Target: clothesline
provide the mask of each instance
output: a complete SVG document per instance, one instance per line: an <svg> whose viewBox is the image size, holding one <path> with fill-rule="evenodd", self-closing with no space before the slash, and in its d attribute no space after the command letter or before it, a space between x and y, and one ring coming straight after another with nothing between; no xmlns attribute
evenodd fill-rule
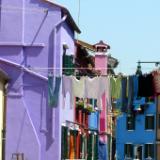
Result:
<svg viewBox="0 0 160 160"><path fill-rule="evenodd" d="M80 67L68 67L70 68L66 67L59 68L49 67L28 67L28 69L37 70L46 70L51 69L55 70L68 69L73 69L84 70L88 69L89 70L94 70L107 69L114 69L114 67L108 67L104 68L106 67L102 68L103 67L96 68L92 67L94 68Z"/></svg>

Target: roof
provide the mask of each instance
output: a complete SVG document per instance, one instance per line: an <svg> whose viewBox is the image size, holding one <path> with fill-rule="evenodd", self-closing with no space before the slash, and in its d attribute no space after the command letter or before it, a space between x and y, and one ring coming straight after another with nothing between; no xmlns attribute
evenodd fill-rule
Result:
<svg viewBox="0 0 160 160"><path fill-rule="evenodd" d="M96 46L106 46L109 50L110 48L110 46L102 41L101 39L100 42L93 45Z"/></svg>
<svg viewBox="0 0 160 160"><path fill-rule="evenodd" d="M83 41L79 40L76 40L75 43L83 47L88 50L93 51L91 52L96 52L96 50L95 45L97 44L94 45L92 45ZM108 54L108 65L113 68L116 68L117 67L119 63L117 59L111 56L111 54ZM100 41L100 45L101 44L103 43L104 45L105 43L102 41ZM106 44L107 46L111 47L110 46ZM99 44L98 42L97 45L98 44Z"/></svg>
<svg viewBox="0 0 160 160"><path fill-rule="evenodd" d="M84 47L85 48L91 51L95 52L96 51L93 45L90 44L80 40L76 40L76 44L77 44Z"/></svg>
<svg viewBox="0 0 160 160"><path fill-rule="evenodd" d="M49 3L57 7L61 8L62 15L66 15L65 14L67 15L67 19L66 20L69 25L78 33L82 33L81 32L79 28L75 22L68 9L65 7L54 2L52 2L48 0L44 0L44 1Z"/></svg>

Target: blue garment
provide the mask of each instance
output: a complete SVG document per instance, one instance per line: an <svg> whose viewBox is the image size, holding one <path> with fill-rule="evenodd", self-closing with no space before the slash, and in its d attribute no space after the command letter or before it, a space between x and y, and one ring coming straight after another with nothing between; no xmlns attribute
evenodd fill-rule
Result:
<svg viewBox="0 0 160 160"><path fill-rule="evenodd" d="M98 153L99 160L107 160L107 144L100 141L99 140Z"/></svg>
<svg viewBox="0 0 160 160"><path fill-rule="evenodd" d="M88 120L88 122L89 128L96 129L98 129L98 111L94 112L93 112L89 115Z"/></svg>
<svg viewBox="0 0 160 160"><path fill-rule="evenodd" d="M134 75L136 76L133 76L133 85L134 89L133 94L134 98L137 98L138 94L138 76Z"/></svg>
<svg viewBox="0 0 160 160"><path fill-rule="evenodd" d="M121 103L122 107L121 108L122 112L125 112L127 109L127 100L128 102L127 97L127 79L125 76L123 79L122 77L121 86L122 84L122 88L121 93L122 91L121 96Z"/></svg>
<svg viewBox="0 0 160 160"><path fill-rule="evenodd" d="M131 112L133 103L134 95L134 91L133 80L133 76L129 76L128 83L129 83L128 88L128 105L127 109L129 113Z"/></svg>

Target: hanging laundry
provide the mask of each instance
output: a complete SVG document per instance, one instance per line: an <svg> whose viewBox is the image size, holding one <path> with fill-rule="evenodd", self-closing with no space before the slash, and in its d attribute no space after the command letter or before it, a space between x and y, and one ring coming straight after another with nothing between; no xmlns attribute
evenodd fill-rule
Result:
<svg viewBox="0 0 160 160"><path fill-rule="evenodd" d="M127 109L127 101L128 103L127 94L127 77L123 77L121 83L122 88L121 93L121 101L122 107L121 108L122 112L125 112Z"/></svg>
<svg viewBox="0 0 160 160"><path fill-rule="evenodd" d="M90 79L92 78L86 77L85 86L85 94L86 92L85 97L88 98L93 99L97 99L97 106L99 110L102 110L102 97L105 93L105 97L107 95L107 91L109 91L108 78L106 77L97 77Z"/></svg>
<svg viewBox="0 0 160 160"><path fill-rule="evenodd" d="M97 99L98 95L99 85L99 77L92 78L86 77L85 80L85 97L88 98L93 99Z"/></svg>
<svg viewBox="0 0 160 160"><path fill-rule="evenodd" d="M119 99L121 95L121 77L116 77L118 78L114 77L111 77L110 80L111 93L111 97L115 99Z"/></svg>
<svg viewBox="0 0 160 160"><path fill-rule="evenodd" d="M99 157L98 155L99 159L100 160L106 160L107 158L107 147L106 143L103 142L99 140L98 153Z"/></svg>
<svg viewBox="0 0 160 160"><path fill-rule="evenodd" d="M105 96L108 90L109 92L109 87L107 82L107 78L105 77L96 77L92 79L88 77L83 77L79 80L74 77L72 77L73 91L73 93L75 97L84 98L90 98L97 99L97 106L101 111L102 109L102 95L105 94Z"/></svg>
<svg viewBox="0 0 160 160"><path fill-rule="evenodd" d="M160 70L159 70L152 72L153 77L153 81L154 91L156 95L160 95Z"/></svg>
<svg viewBox="0 0 160 160"><path fill-rule="evenodd" d="M134 89L133 94L135 100L138 96L138 76L134 75L133 78L133 85Z"/></svg>
<svg viewBox="0 0 160 160"><path fill-rule="evenodd" d="M99 77L99 90L97 91L98 93L97 103L97 107L101 110L103 109L102 104L102 96L105 95L105 99L108 99L107 95L108 97L109 95L110 94L106 92L109 92L108 77Z"/></svg>
<svg viewBox="0 0 160 160"><path fill-rule="evenodd" d="M70 105L72 109L73 101L74 98L73 97L72 84L72 80L71 76L63 76L62 83L62 93L64 97L66 97L67 91L70 95Z"/></svg>
<svg viewBox="0 0 160 160"><path fill-rule="evenodd" d="M152 74L147 74L149 75L143 75L139 76L138 81L139 84L138 85L139 90L138 91L138 96L141 97L149 97L154 96L154 91L153 82L153 78Z"/></svg>
<svg viewBox="0 0 160 160"><path fill-rule="evenodd" d="M81 79L79 80L75 78L77 77L72 76L72 81L73 87L72 85L73 89L72 87L74 97L85 98L85 77L81 77Z"/></svg>
<svg viewBox="0 0 160 160"><path fill-rule="evenodd" d="M55 82L55 87L53 87L53 75L49 75L48 78L48 102L49 106L56 107L57 107L57 105L59 98L59 92L61 81L61 77L56 77Z"/></svg>
<svg viewBox="0 0 160 160"><path fill-rule="evenodd" d="M133 76L129 76L128 81L128 107L127 107L129 114L133 108L132 109L134 95L134 89L133 80Z"/></svg>
<svg viewBox="0 0 160 160"><path fill-rule="evenodd" d="M111 92L110 82L110 78L108 76L106 79L106 97L107 109L110 110L112 109L112 105Z"/></svg>
<svg viewBox="0 0 160 160"><path fill-rule="evenodd" d="M98 129L98 113L99 115L98 111L94 111L96 112L92 112L89 116L88 120L89 128L96 129Z"/></svg>

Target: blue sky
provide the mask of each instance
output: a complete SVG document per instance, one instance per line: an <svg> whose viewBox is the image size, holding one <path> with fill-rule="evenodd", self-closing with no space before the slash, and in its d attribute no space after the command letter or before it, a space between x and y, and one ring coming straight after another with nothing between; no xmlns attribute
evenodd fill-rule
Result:
<svg viewBox="0 0 160 160"><path fill-rule="evenodd" d="M79 39L83 40L92 44L94 44L100 40L102 40L107 43L111 46L111 50L108 52L114 57L118 59L120 63L117 69L117 72L122 72L126 74L134 74L136 70L137 62L138 60L145 61L160 61L160 1L158 0L81 0L80 21L79 26L82 32L79 36ZM54 1L67 7L70 11L72 15L77 23L78 17L78 4L79 0L54 0ZM153 64L142 64L142 69L143 73L147 73L156 68Z"/></svg>

